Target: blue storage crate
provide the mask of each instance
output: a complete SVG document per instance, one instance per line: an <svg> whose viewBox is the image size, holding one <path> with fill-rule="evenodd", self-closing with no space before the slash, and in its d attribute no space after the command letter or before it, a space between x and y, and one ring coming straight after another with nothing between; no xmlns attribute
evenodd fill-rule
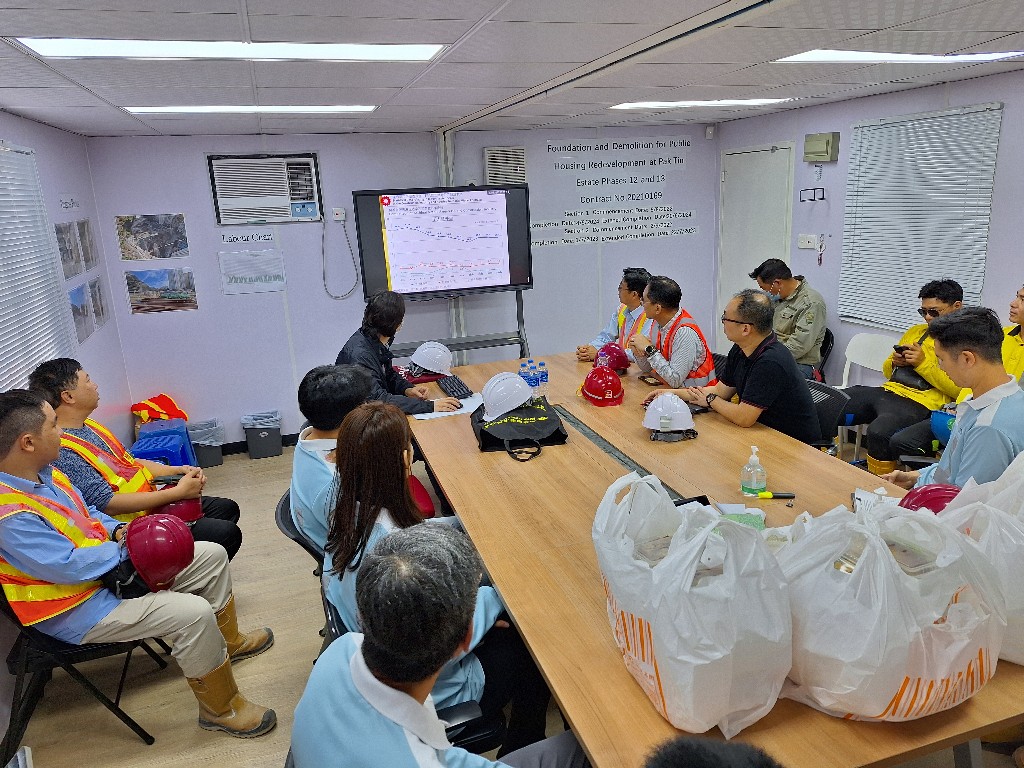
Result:
<svg viewBox="0 0 1024 768"><path fill-rule="evenodd" d="M187 460L175 463L192 466L198 466L198 460L188 432L186 423L183 418L164 420L156 420L140 425L139 430L139 440L136 445L146 438L169 435L177 436L184 441ZM137 455L132 447L133 455ZM141 458L150 458L146 455Z"/></svg>
<svg viewBox="0 0 1024 768"><path fill-rule="evenodd" d="M180 435L172 434L161 434L159 435L142 435L130 449L131 454L137 458L161 462L173 466L197 466L195 454L187 437L183 440Z"/></svg>

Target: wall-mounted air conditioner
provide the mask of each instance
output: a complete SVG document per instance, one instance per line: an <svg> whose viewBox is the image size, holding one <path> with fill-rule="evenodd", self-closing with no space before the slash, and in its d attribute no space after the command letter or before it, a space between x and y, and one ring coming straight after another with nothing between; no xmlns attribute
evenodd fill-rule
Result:
<svg viewBox="0 0 1024 768"><path fill-rule="evenodd" d="M272 155L207 155L217 223L222 225L241 224L282 223L323 220L316 153Z"/></svg>

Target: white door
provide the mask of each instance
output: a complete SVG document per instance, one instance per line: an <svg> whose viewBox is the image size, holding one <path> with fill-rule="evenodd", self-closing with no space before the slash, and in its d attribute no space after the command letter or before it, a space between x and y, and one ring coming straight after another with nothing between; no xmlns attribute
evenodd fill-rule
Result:
<svg viewBox="0 0 1024 768"><path fill-rule="evenodd" d="M723 153L719 224L720 230L716 321L733 294L744 288L757 286L747 275L767 258L778 258L790 263L790 248L793 188L793 145L781 144ZM715 350L724 354L731 346L724 335L721 322L716 323Z"/></svg>

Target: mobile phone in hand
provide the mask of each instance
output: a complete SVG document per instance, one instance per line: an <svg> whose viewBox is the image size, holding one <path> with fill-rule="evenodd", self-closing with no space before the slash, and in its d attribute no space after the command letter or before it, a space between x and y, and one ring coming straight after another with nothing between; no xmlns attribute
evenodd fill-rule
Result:
<svg viewBox="0 0 1024 768"><path fill-rule="evenodd" d="M900 345L898 344L893 346L894 351L902 355L910 347L906 345Z"/></svg>

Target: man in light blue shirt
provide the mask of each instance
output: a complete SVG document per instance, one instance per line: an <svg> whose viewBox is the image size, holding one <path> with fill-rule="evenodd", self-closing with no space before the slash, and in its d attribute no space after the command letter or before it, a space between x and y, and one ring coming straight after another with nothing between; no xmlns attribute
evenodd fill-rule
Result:
<svg viewBox="0 0 1024 768"><path fill-rule="evenodd" d="M586 768L586 758L570 731L516 751L495 762L450 745L445 733L445 724L438 718L430 692L444 663L467 649L471 639L477 587L483 564L465 535L447 526L416 526L390 533L364 556L357 580L357 598L364 634L348 633L334 642L318 659L295 713L291 750L296 768L336 765L355 768L498 768L503 765L532 768Z"/></svg>
<svg viewBox="0 0 1024 768"><path fill-rule="evenodd" d="M354 365L327 365L315 368L307 373L300 384L298 392L299 410L310 424L300 433L294 454L290 493L291 514L297 527L324 552L329 528L329 516L334 507L336 494L334 454L341 423L349 412L367 400L371 387L370 375L362 367Z"/></svg>
<svg viewBox="0 0 1024 768"><path fill-rule="evenodd" d="M935 351L939 365L957 386L971 388L973 395L958 405L955 424L948 444L939 462L920 471L896 471L882 477L905 488L934 483L948 483L962 487L970 478L979 484L997 479L1020 452L1024 452L1024 394L1014 377L1006 373L1002 359L1003 330L996 314L990 308L968 307L937 318L929 323L928 331L935 344Z"/></svg>
<svg viewBox="0 0 1024 768"><path fill-rule="evenodd" d="M595 360L598 350L607 343L614 342L625 350L628 358L633 361L633 354L627 345L629 338L638 332L649 337L653 321L646 315L642 305L643 293L651 277L650 273L644 268L625 268L618 289L620 304L612 315L607 325L589 345L578 346L576 352L578 361L591 362Z"/></svg>

